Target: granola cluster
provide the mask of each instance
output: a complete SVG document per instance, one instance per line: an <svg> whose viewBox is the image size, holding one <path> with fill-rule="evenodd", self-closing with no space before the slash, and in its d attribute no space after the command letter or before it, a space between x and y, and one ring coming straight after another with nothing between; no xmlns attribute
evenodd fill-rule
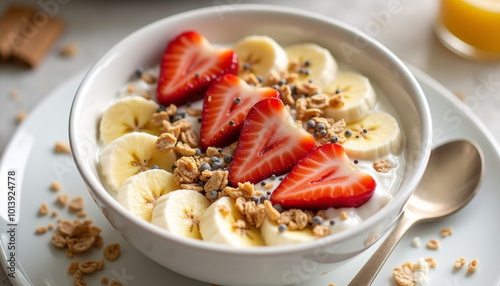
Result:
<svg viewBox="0 0 500 286"><path fill-rule="evenodd" d="M82 253L94 246L98 248L102 246L103 239L101 235L101 229L93 224L91 220L86 220L82 222L78 219L71 221L61 219L57 225L57 232L52 235L52 244L57 247L65 249L67 257L73 257L75 253Z"/></svg>
<svg viewBox="0 0 500 286"><path fill-rule="evenodd" d="M186 113L182 112L178 112L176 105L172 104L162 110L161 109L151 117L151 124L159 128L162 133L159 137L156 143L157 149L160 151L168 151L172 150L182 156L193 156L196 152L194 148L199 148L199 135L192 129L192 125L185 117ZM192 114L198 112L190 107L190 113Z"/></svg>

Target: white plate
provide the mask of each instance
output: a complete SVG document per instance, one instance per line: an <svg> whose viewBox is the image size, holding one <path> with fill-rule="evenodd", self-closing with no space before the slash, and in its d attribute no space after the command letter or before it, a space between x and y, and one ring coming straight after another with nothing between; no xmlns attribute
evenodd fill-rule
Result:
<svg viewBox="0 0 500 286"><path fill-rule="evenodd" d="M15 285L71 285L73 276L65 273L70 261L75 260L99 259L103 258L102 249L93 249L88 253L69 260L63 251L52 246L50 241L51 232L41 235L34 234L36 227L57 222L54 217L38 215L39 206L45 201L51 210L57 210L61 218L73 219L77 216L55 204L57 193L50 190L51 181L56 180L64 184L60 193L68 193L70 197L84 196L86 204L85 209L96 225L103 229L104 243L119 242L122 247L121 257L113 262L107 262L104 269L85 278L89 285L100 285L100 278L105 277L119 281L126 285L209 285L179 275L162 267L145 257L126 242L110 225L93 202L69 155L53 153L55 140L67 141L67 125L71 103L76 90L83 76L83 72L62 85L43 101L21 125L5 151L0 167L0 232L2 252L2 269L6 269L10 254L7 215L7 170L17 170L16 180L18 215L15 240L16 277L10 280ZM474 139L482 148L486 159L486 170L483 183L477 196L461 211L445 219L415 226L400 242L375 281L374 285L394 285L391 269L408 261L415 262L421 257L434 257L438 263L437 267L430 270L428 285L462 286L467 285L497 285L500 280L500 268L497 263L500 252L497 241L500 236L500 228L494 225L493 219L500 216L500 194L497 190L500 185L500 178L495 171L500 169L499 148L478 118L448 91L436 82L418 70L413 69L427 96L433 117L434 135L434 145L458 138ZM355 274L379 244L340 268L304 285L347 285ZM465 267L457 271L453 270L454 260L463 256L469 261L476 258L480 261L478 272L467 276ZM431 237L441 240L441 248L437 250L426 250L425 244ZM446 226L454 227L454 235L441 239L440 230ZM422 246L415 248L410 245L414 236L421 237ZM209 271L213 264L199 271Z"/></svg>

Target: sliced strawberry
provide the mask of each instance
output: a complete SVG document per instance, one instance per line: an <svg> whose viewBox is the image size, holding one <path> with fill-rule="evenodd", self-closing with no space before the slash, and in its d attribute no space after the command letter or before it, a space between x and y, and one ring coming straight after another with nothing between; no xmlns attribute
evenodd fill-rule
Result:
<svg viewBox="0 0 500 286"><path fill-rule="evenodd" d="M376 186L375 180L368 174L361 171L354 167L345 153L343 147L337 144L326 144L310 151L303 157L299 161L271 195L270 200L275 204L279 204L286 208L295 208L319 210L332 207L336 208L345 207L359 207L369 200L373 194Z"/></svg>
<svg viewBox="0 0 500 286"><path fill-rule="evenodd" d="M259 101L266 98L279 98L279 93L276 89L265 87L256 87L248 85L245 81L234 75L226 74L212 83L206 93L204 99L200 133L201 141L201 146L205 149L211 146L222 147L236 141L249 110Z"/></svg>
<svg viewBox="0 0 500 286"><path fill-rule="evenodd" d="M160 73L158 81L157 95L157 99L160 104L167 105L172 104L181 105L187 102L202 98L206 90L212 81L226 73L236 74L238 70L238 59L236 54L233 50L225 48L216 48L212 47L206 38L194 31L188 31L181 34L169 42L163 55L160 67Z"/></svg>
<svg viewBox="0 0 500 286"><path fill-rule="evenodd" d="M247 182L256 183L273 175L280 175L289 171L298 160L311 149L315 147L315 141L311 134L310 134L296 124L281 101L275 98L269 98L259 101L255 105L249 112L243 124L236 149L230 166L229 175L229 180L232 185L237 185L238 182Z"/></svg>

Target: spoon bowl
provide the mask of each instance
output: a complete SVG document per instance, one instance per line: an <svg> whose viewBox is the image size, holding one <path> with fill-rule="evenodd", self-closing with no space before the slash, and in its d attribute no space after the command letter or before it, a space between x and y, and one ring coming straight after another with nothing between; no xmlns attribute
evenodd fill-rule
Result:
<svg viewBox="0 0 500 286"><path fill-rule="evenodd" d="M405 213L409 212L413 215L418 216L419 221L430 220L441 218L455 212L467 204L476 193L484 172L484 163L482 157L482 153L476 145L468 141L454 141L443 145L433 150L426 170L418 187L408 201Z"/></svg>
<svg viewBox="0 0 500 286"><path fill-rule="evenodd" d="M413 225L420 222L438 219L456 212L467 204L476 194L484 174L484 159L481 149L473 142L462 140L443 144L432 151L427 168L417 188L408 201L400 221L379 248L367 262L350 283L349 286L371 285L371 284L392 251L406 231Z"/></svg>

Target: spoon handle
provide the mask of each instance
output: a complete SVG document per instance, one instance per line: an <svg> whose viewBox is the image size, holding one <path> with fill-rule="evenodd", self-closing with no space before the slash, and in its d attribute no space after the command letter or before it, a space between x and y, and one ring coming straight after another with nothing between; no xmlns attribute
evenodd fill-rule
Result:
<svg viewBox="0 0 500 286"><path fill-rule="evenodd" d="M415 220L404 212L404 213L400 221L396 226L391 233L378 249L366 263L363 267L348 285L351 286L366 286L371 285L374 279L397 244L407 230L414 224Z"/></svg>

